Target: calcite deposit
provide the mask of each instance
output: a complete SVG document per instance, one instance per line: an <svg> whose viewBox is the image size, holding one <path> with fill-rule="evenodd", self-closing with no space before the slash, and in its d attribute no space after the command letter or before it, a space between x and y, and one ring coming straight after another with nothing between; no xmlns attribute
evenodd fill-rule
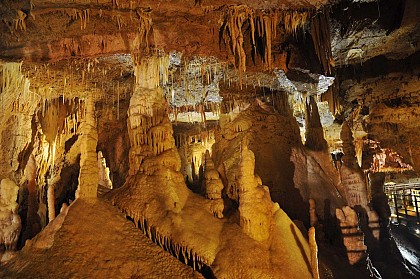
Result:
<svg viewBox="0 0 420 279"><path fill-rule="evenodd" d="M9 278L315 278L377 278L408 279L420 277L418 249L411 236L418 235L419 212L416 208L420 166L419 102L420 46L419 1L327 0L194 0L111 0L2 0L0 8L0 277Z"/></svg>
<svg viewBox="0 0 420 279"><path fill-rule="evenodd" d="M18 206L17 202L18 186L14 182L9 179L2 179L0 185L0 245L4 245L6 251L11 250L15 250L17 247L17 243L21 229L21 220L18 214Z"/></svg>

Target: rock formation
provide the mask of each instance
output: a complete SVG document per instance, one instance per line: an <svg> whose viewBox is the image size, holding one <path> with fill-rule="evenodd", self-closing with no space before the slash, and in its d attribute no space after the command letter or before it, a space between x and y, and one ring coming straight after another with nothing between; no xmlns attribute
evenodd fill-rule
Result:
<svg viewBox="0 0 420 279"><path fill-rule="evenodd" d="M21 229L21 220L18 214L18 210L17 197L19 188L14 182L9 179L2 179L0 185L0 245L4 245L6 251L11 250L15 250L17 247L17 243Z"/></svg>
<svg viewBox="0 0 420 279"><path fill-rule="evenodd" d="M408 256L409 242L397 240L401 228L389 222L390 217L412 229L418 224L413 190L392 210L393 214L404 212L404 217L391 215L390 191L417 185L420 168L420 136L418 107L420 102L420 32L418 0L375 1L371 0L280 0L264 1L248 0L144 1L122 0L3 0L0 4L0 225L1 277L107 277L306 278L332 278L363 277L419 278L418 259ZM392 189L383 184L390 181L401 184ZM348 258L342 253L340 230Z"/></svg>
<svg viewBox="0 0 420 279"><path fill-rule="evenodd" d="M211 205L211 210L215 216L219 218L223 218L224 203L222 195L222 192L224 188L223 184L216 169L215 169L213 161L210 156L210 152L206 151L205 156L205 162L204 179L203 181L205 192L206 197L212 200Z"/></svg>
<svg viewBox="0 0 420 279"><path fill-rule="evenodd" d="M97 161L98 159L99 178L98 184L106 188L110 189L114 188L112 186L112 182L110 179L110 172L109 167L107 167L105 158L104 158L102 153L100 150L98 153Z"/></svg>
<svg viewBox="0 0 420 279"><path fill-rule="evenodd" d="M312 275L314 279L319 279L320 277L320 275L318 265L318 247L316 243L316 238L315 234L316 232L315 228L312 226L309 230L309 243L311 251L311 261Z"/></svg>
<svg viewBox="0 0 420 279"><path fill-rule="evenodd" d="M258 241L264 241L269 238L272 227L272 218L274 211L278 208L278 204L273 204L270 197L268 187L262 185L261 179L257 176L254 175L255 163L254 154L247 147L246 143L242 143L241 147L240 162L239 161L240 175L238 181L238 194L239 204L240 224L244 232L252 238Z"/></svg>
<svg viewBox="0 0 420 279"><path fill-rule="evenodd" d="M367 202L368 204L367 195L367 189L366 180L363 174L361 169L357 163L355 148L354 148L352 132L347 122L342 125L341 137L343 144L343 166L340 168L341 180L346 190L346 194L348 202L350 206L360 205L367 209Z"/></svg>
<svg viewBox="0 0 420 279"><path fill-rule="evenodd" d="M311 199L309 199L309 211L310 223L311 227L312 227L318 224L318 218L316 212L316 204L315 200Z"/></svg>
<svg viewBox="0 0 420 279"><path fill-rule="evenodd" d="M94 102L89 98L86 103L86 110L84 120L81 125L80 131L81 135L81 156L80 163L79 186L76 192L76 197L91 198L97 196L98 180L99 174L96 149L97 143L97 137L96 122L94 112Z"/></svg>

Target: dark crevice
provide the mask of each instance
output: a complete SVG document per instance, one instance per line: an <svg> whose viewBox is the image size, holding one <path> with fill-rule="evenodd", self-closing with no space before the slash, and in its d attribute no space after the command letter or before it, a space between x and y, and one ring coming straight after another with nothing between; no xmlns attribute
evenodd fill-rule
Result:
<svg viewBox="0 0 420 279"><path fill-rule="evenodd" d="M403 59L399 60L395 60L389 59L384 56L378 56L366 61L361 64L354 64L339 68L337 68L337 74L341 77L345 77L345 79L355 79L360 81L363 78L371 78L383 76L393 72L399 72L413 74L415 70L419 69L420 61L420 52L417 52Z"/></svg>

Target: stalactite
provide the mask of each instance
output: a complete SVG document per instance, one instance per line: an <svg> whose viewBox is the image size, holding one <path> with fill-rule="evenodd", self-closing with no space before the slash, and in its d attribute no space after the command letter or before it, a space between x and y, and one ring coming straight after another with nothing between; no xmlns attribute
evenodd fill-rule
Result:
<svg viewBox="0 0 420 279"><path fill-rule="evenodd" d="M263 49L262 53L258 53L269 70L273 70L272 53L272 41L277 35L277 30L280 23L284 28L286 34L296 34L298 28L303 29L310 15L310 11L290 11L270 10L266 11L262 10L255 10L245 5L229 6L225 14L224 21L220 29L220 35L226 45L229 46L237 62L236 66L239 74L239 84L242 88L243 74L246 70L246 54L244 48L244 28L248 23L250 31L253 54L257 53L257 49ZM258 41L262 41L262 45L257 46Z"/></svg>
<svg viewBox="0 0 420 279"><path fill-rule="evenodd" d="M15 30L19 30L17 29L20 28L20 30L26 31L26 26L25 19L27 18L27 14L20 10L17 10L17 16L18 18L14 20L15 22Z"/></svg>
<svg viewBox="0 0 420 279"><path fill-rule="evenodd" d="M340 113L342 109L341 102L340 104L339 89L339 81L337 77L335 77L335 81L334 82L328 89L328 90L321 95L321 101L327 101L329 106L330 111L334 116Z"/></svg>
<svg viewBox="0 0 420 279"><path fill-rule="evenodd" d="M312 17L311 24L311 34L317 56L323 67L325 74L333 74L334 61L331 50L330 32L329 21L329 12L325 9L320 11L314 16Z"/></svg>

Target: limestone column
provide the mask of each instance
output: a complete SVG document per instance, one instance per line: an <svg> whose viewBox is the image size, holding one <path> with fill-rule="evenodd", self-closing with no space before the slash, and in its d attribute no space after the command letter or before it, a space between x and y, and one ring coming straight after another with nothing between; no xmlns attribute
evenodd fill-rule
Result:
<svg viewBox="0 0 420 279"><path fill-rule="evenodd" d="M127 123L130 143L129 158L129 175L124 186L114 191L112 199L113 203L127 212L135 221L135 225L140 220L147 220L148 224L155 224L161 222L160 213L168 211L180 212L188 197L189 192L181 172L181 160L175 144L172 126L167 111L168 107L160 83L160 78L164 79L165 73L169 64L169 57L150 56L144 57L139 61L135 61L134 71L136 79L133 94L130 100Z"/></svg>
<svg viewBox="0 0 420 279"><path fill-rule="evenodd" d="M318 260L318 247L316 242L315 229L316 228L312 227L309 230L308 234L309 236L309 244L311 252L311 263L312 275L314 279L319 279L320 277L319 273Z"/></svg>
<svg viewBox="0 0 420 279"><path fill-rule="evenodd" d="M352 132L347 122L343 122L342 129L340 136L343 142L343 151L344 155L342 159L343 161L343 165L340 169L341 177L341 181L343 185L346 192L346 196L347 200L349 206L353 207L357 205L360 205L367 210L369 210L367 206L368 202L367 191L367 187L364 175L360 167L357 162L355 148L353 140Z"/></svg>
<svg viewBox="0 0 420 279"><path fill-rule="evenodd" d="M51 222L55 217L55 197L54 193L55 189L54 185L50 185L48 188L47 193L48 213L48 217L49 221L47 222Z"/></svg>
<svg viewBox="0 0 420 279"><path fill-rule="evenodd" d="M240 225L243 231L252 238L258 241L266 241L270 236L271 228L273 219L272 219L274 204L272 203L268 187L262 185L262 182L260 178L254 174L255 164L255 157L253 152L247 148L247 145L243 143L241 148L240 167L240 175L238 180L239 200Z"/></svg>
<svg viewBox="0 0 420 279"><path fill-rule="evenodd" d="M326 150L328 149L328 145L324 137L324 131L322 126L318 109L317 103L314 97L310 95L309 100L309 104L306 105L306 122L307 126L306 131L306 139L305 146L312 150L317 151Z"/></svg>
<svg viewBox="0 0 420 279"><path fill-rule="evenodd" d="M96 124L94 102L92 99L88 98L85 102L86 110L85 116L81 125L80 131L81 135L81 154L80 163L79 184L76 193L76 198L97 198L97 190L99 178L99 173L96 150L98 139Z"/></svg>
<svg viewBox="0 0 420 279"><path fill-rule="evenodd" d="M215 216L219 218L223 218L224 202L222 198L222 192L224 187L219 175L218 171L215 169L213 161L208 150L207 150L205 154L205 162L204 179L203 181L205 192L206 197L212 200L211 206L211 210Z"/></svg>

